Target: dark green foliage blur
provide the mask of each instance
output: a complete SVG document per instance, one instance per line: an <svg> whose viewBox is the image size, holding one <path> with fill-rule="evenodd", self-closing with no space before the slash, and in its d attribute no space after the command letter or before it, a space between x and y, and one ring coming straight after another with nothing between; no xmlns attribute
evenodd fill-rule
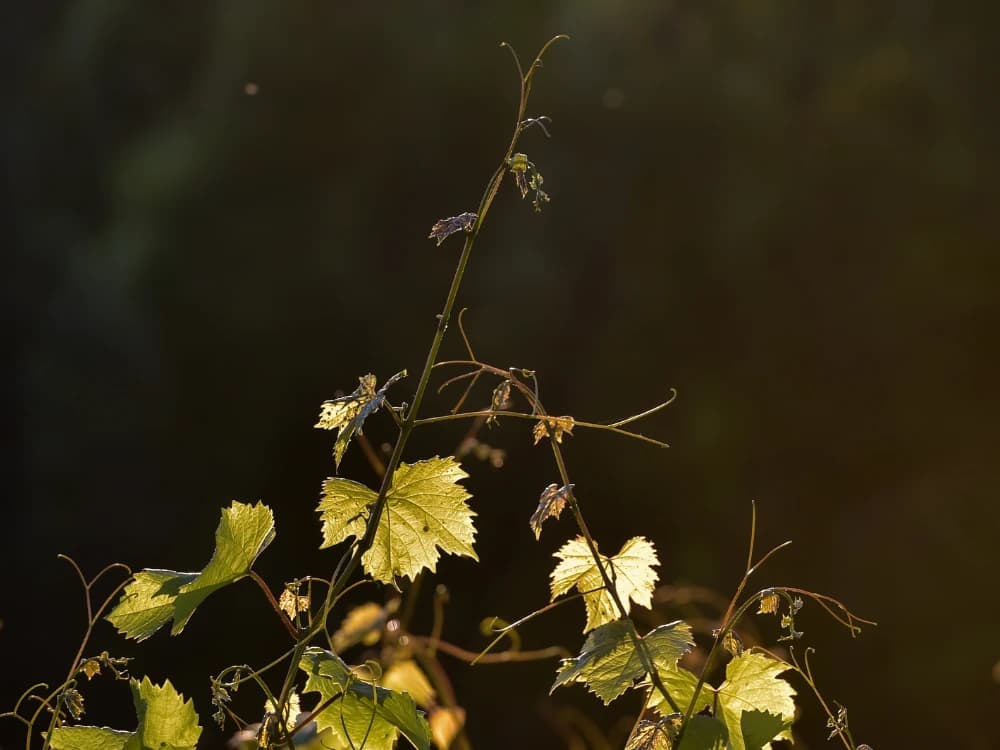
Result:
<svg viewBox="0 0 1000 750"><path fill-rule="evenodd" d="M185 3L83 0L21 4L6 13L3 141L9 222L4 302L13 347L5 398L11 431L4 509L3 709L32 681L61 679L83 629L82 593L56 552L74 555L90 574L116 559L134 566L197 570L207 562L221 506L262 498L275 509L279 536L258 567L274 588L296 576L331 572L314 511L321 480L333 472L330 434L312 429L321 401L355 388L359 374L420 370L461 239L438 246L426 236L435 220L472 210L508 139L517 83L502 40L529 56L554 33L568 33L537 78L532 115L550 115L552 140L534 128L522 143L553 199L538 216L508 183L479 243L460 303L477 355L495 364L535 368L551 410L593 420L620 419L678 391L677 403L640 428L672 443L668 452L581 430L565 444L578 495L603 550L641 532L658 544L664 583L700 583L728 596L743 570L752 498L759 502L761 545L796 540L754 580L825 591L881 624L854 641L808 606L799 617L825 696L847 706L855 738L877 747L998 747L1000 730L990 718L1000 696L997 459L1000 245L996 223L1000 101L996 95L998 6L990 1L691 2L687 0L466 3L223 2ZM444 637L469 649L485 644L477 623L489 614L512 620L545 603L552 553L573 530L565 519L535 541L527 523L542 488L557 479L547 451L531 447L530 426L504 420L482 438L509 451L504 469L470 463L482 565L449 558L437 577L452 591ZM265 601L247 582L205 604L179 639L159 634L141 649L101 629L99 647L138 657L133 672L173 681L208 719L208 675L233 662L263 663L287 644ZM602 713L582 689L547 697L555 665L449 666L477 748L560 746L559 708L574 702L613 739L628 731L636 702ZM582 613L568 606L522 630L526 648L581 645ZM95 682L89 722L128 726L128 691ZM450 452L465 428L452 424L416 433L408 460ZM820 713L802 688L802 747L828 747ZM350 448L341 474L372 483L360 450ZM383 413L364 426L375 445L392 433ZM0 725L0 747L18 729ZM205 747L224 745L213 728Z"/></svg>

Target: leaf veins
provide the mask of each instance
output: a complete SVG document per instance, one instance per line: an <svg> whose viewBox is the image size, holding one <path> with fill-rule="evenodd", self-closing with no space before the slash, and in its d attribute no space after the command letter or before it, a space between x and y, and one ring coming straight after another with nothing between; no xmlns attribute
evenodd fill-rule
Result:
<svg viewBox="0 0 1000 750"><path fill-rule="evenodd" d="M235 502L224 510L215 535L215 550L211 559L201 572L185 573L168 570L146 569L134 575L115 608L106 618L125 636L142 641L173 619L172 634L177 635L182 631L198 605L213 592L246 576L259 555L275 537L273 514L269 507L259 502L253 505Z"/></svg>
<svg viewBox="0 0 1000 750"><path fill-rule="evenodd" d="M583 594L587 613L587 621L584 632L618 619L621 615L610 592L605 590L602 576L585 539L579 536L567 543L553 555L561 560L550 575L551 600L575 587ZM652 568L659 565L654 545L643 537L634 537L625 543L618 554L611 557L599 556L622 604L629 611L631 602L647 608L651 605L653 589L659 576Z"/></svg>
<svg viewBox="0 0 1000 750"><path fill-rule="evenodd" d="M679 659L690 650L693 640L690 626L680 620L657 627L640 639L631 620L624 618L600 626L589 634L578 656L563 661L550 693L560 686L573 682L582 682L607 705L647 675L637 648L638 640L643 641L658 672L674 670Z"/></svg>
<svg viewBox="0 0 1000 750"><path fill-rule="evenodd" d="M791 739L791 726L795 718L794 687L778 676L791 668L787 664L759 651L747 650L731 659L726 669L726 680L717 689L705 684L695 707L695 711L712 710L716 719L724 723L728 738L726 746L732 750L759 750L775 739ZM694 674L683 668L661 674L675 701L682 706L690 702L697 679ZM673 709L659 695L653 694L648 705L653 706L663 715L669 715Z"/></svg>
<svg viewBox="0 0 1000 750"><path fill-rule="evenodd" d="M478 559L473 546L476 531L472 521L475 514L465 502L470 496L458 482L468 476L454 457L434 458L412 464L401 464L396 471L371 545L362 556L363 567L375 580L394 585L396 577L414 578L423 569L435 570L440 551ZM324 482L321 500L317 509L321 517L324 539L321 548L329 547L350 537L363 538L371 511L378 497L377 493L360 483L340 478L331 478Z"/></svg>

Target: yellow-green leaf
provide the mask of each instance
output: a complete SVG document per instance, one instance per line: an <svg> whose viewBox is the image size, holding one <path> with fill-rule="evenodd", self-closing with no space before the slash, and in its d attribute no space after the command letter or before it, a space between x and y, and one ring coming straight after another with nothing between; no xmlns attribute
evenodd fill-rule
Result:
<svg viewBox="0 0 1000 750"><path fill-rule="evenodd" d="M185 700L183 695L177 692L168 679L163 685L154 685L147 676L141 681L131 680L134 704L139 722L135 737L140 740L142 748L153 750L161 748L173 750L194 750L202 731L191 699Z"/></svg>
<svg viewBox="0 0 1000 750"><path fill-rule="evenodd" d="M733 750L759 750L767 746L771 740L782 738L791 739L790 729L794 720L795 708L793 697L796 693L791 684L777 676L789 669L788 665L765 654L753 651L746 651L731 660L726 669L726 680L717 690L720 717L726 725Z"/></svg>
<svg viewBox="0 0 1000 750"><path fill-rule="evenodd" d="M336 399L326 401L322 404L318 421L314 426L320 429L339 430L334 449L335 464L338 469L351 438L356 433L361 435L365 420L383 406L387 389L398 380L406 376L405 370L391 377L377 392L375 388L377 382L375 376L369 373L359 378L359 386L353 393Z"/></svg>
<svg viewBox="0 0 1000 750"><path fill-rule="evenodd" d="M478 558L473 547L476 532L472 520L475 515L465 502L470 496L458 482L468 476L453 457L434 458L410 465L402 464L396 471L371 545L362 556L363 567L374 579L394 585L397 577L415 578L423 569L434 571L441 552ZM321 548L329 547L351 537L362 538L378 494L357 482L336 478L325 480L319 508L324 539Z"/></svg>
<svg viewBox="0 0 1000 750"><path fill-rule="evenodd" d="M316 648L308 648L298 667L308 675L304 692L319 692L321 704L331 700L330 705L314 717L319 731L330 730L331 744L334 748L363 747L367 750L392 750L397 738L401 734L419 750L429 750L431 738L430 728L409 694L374 686L355 677L348 666L336 654Z"/></svg>
<svg viewBox="0 0 1000 750"><path fill-rule="evenodd" d="M565 545L553 555L560 560L550 577L551 600L575 587L583 594L587 613L585 632L618 619L621 615L612 596L604 587L603 579L585 539L578 537ZM659 575L652 568L659 565L654 545L643 537L634 537L625 543L619 553L609 558L599 554L609 578L613 582L619 598L628 613L631 602L647 608L651 605L652 593Z"/></svg>
<svg viewBox="0 0 1000 750"><path fill-rule="evenodd" d="M67 726L54 729L51 733L50 747L54 750L124 750L126 745L133 736L134 732L115 730L105 727L83 726Z"/></svg>
<svg viewBox="0 0 1000 750"><path fill-rule="evenodd" d="M624 618L598 627L589 634L579 655L563 661L550 693L560 686L572 682L582 682L606 704L618 697L647 674L637 643L640 639L631 620ZM658 673L674 670L678 661L693 645L691 628L681 620L655 628L641 639Z"/></svg>
<svg viewBox="0 0 1000 750"><path fill-rule="evenodd" d="M716 718L705 715L693 715L688 721L684 736L680 744L679 750L731 750L731 746L728 742L729 737L726 726Z"/></svg>
<svg viewBox="0 0 1000 750"><path fill-rule="evenodd" d="M132 679L130 683L138 722L137 730L131 732L87 726L61 727L54 729L49 737L53 750L194 750L202 731L192 702L177 692L168 680L161 686L153 684L147 677L140 681Z"/></svg>
<svg viewBox="0 0 1000 750"><path fill-rule="evenodd" d="M124 636L138 640L147 638L168 622L173 620L172 635L182 631L196 608L211 593L246 576L259 555L275 537L273 515L271 509L259 502L253 505L235 502L223 511L215 536L215 550L211 560L200 573L187 573L165 570L146 569L136 574L126 588L117 605L107 618Z"/></svg>
<svg viewBox="0 0 1000 750"><path fill-rule="evenodd" d="M385 672L378 684L384 687L399 692L405 692L410 694L419 706L428 707L433 703L435 692L427 677L414 660L410 659L395 661Z"/></svg>
<svg viewBox="0 0 1000 750"><path fill-rule="evenodd" d="M437 707L431 708L429 722L435 746L441 750L447 750L464 726L466 718L466 711L460 707Z"/></svg>
<svg viewBox="0 0 1000 750"><path fill-rule="evenodd" d="M727 750L758 750L769 747L772 739L791 739L790 729L794 719L794 688L785 680L777 676L789 669L788 665L766 654L750 649L731 660L727 666L725 682L717 689L705 683L700 693L694 713L710 709L724 723L728 740ZM662 672L661 676L675 701L684 709L689 704L697 678L689 670L681 669ZM654 707L664 716L673 711L662 697L654 692L647 705ZM687 732L681 747L688 749Z"/></svg>

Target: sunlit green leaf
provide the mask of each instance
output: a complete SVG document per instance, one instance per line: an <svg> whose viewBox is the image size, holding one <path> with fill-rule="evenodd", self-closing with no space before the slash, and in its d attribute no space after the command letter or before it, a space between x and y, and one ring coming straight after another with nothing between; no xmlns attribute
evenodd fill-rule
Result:
<svg viewBox="0 0 1000 750"><path fill-rule="evenodd" d="M729 738L726 726L716 718L705 715L692 715L688 722L678 750L731 750L731 746L728 742Z"/></svg>
<svg viewBox="0 0 1000 750"><path fill-rule="evenodd" d="M427 677L422 670L412 658L394 661L379 681L380 685L393 691L409 693L419 706L427 707L433 703L435 695L435 691Z"/></svg>
<svg viewBox="0 0 1000 750"><path fill-rule="evenodd" d="M341 659L333 653L316 648L309 648L298 665L308 675L304 693L318 692L320 703L331 703L315 717L319 731L330 729L333 748L361 747L363 742L366 750L391 750L400 733L419 750L429 750L431 738L430 728L409 694L374 686L358 679Z"/></svg>
<svg viewBox="0 0 1000 750"><path fill-rule="evenodd" d="M177 692L168 680L161 686L153 684L147 677L140 681L134 679L130 682L139 725L135 736L140 740L142 749L157 750L178 750L196 747L202 731L191 699L184 701L184 696Z"/></svg>
<svg viewBox="0 0 1000 750"><path fill-rule="evenodd" d="M70 726L56 728L51 733L51 742L50 747L54 750L123 750L134 733L130 732L90 726Z"/></svg>
<svg viewBox="0 0 1000 750"><path fill-rule="evenodd" d="M472 520L475 515L465 502L470 496L458 482L468 476L453 457L433 458L410 465L403 464L396 470L371 546L363 553L362 562L366 571L376 580L394 585L397 577L415 578L423 568L434 571L441 552L477 558L473 545L476 532ZM317 510L320 514L324 539L321 548L329 547L351 537L362 538L378 494L365 486L349 480L333 478L324 481L322 497Z"/></svg>
<svg viewBox="0 0 1000 750"><path fill-rule="evenodd" d="M583 594L587 613L585 632L618 619L621 615L612 596L604 587L603 578L584 537L577 537L564 545L554 556L561 560L550 575L551 600L575 587ZM660 565L653 545L643 537L634 537L625 543L618 554L611 557L600 556L608 576L614 584L620 600L628 612L631 602L647 608L651 605L652 593L658 577L652 567Z"/></svg>
<svg viewBox="0 0 1000 750"><path fill-rule="evenodd" d="M136 574L126 588L119 602L107 618L124 636L138 640L147 638L169 621L173 620L172 635L180 633L198 605L213 592L246 576L255 560L275 537L273 515L271 509L259 502L253 505L236 502L224 510L215 535L216 544L212 559L200 573L183 573L166 570L147 569Z"/></svg>
<svg viewBox="0 0 1000 750"><path fill-rule="evenodd" d="M176 600L181 588L197 578L198 573L179 573L174 571L147 569L135 574L115 608L107 617L123 636L141 641L149 637L174 617Z"/></svg>
<svg viewBox="0 0 1000 750"><path fill-rule="evenodd" d="M598 627L589 634L579 656L564 660L552 689L571 682L582 682L606 704L615 699L647 675L637 645L638 636L630 619L622 619ZM689 650L693 644L691 629L685 622L677 621L652 629L642 640L658 673L673 672L681 656Z"/></svg>
<svg viewBox="0 0 1000 750"><path fill-rule="evenodd" d="M735 750L762 750L774 739L789 738L795 710L793 698L795 691L789 683L777 676L789 669L788 665L758 651L747 650L731 660L727 666L725 682L717 689L707 684L701 690L695 712L711 709L725 725L730 749ZM661 676L675 701L684 709L689 704L697 678L685 669L661 672ZM653 693L648 704L665 716L673 711L662 696ZM685 734L684 748L688 747Z"/></svg>
<svg viewBox="0 0 1000 750"><path fill-rule="evenodd" d="M388 388L407 374L405 370L390 378L381 388L376 391L376 377L369 373L359 378L359 387L349 395L326 401L322 404L318 421L314 426L319 429L338 430L338 434L334 449L335 464L338 469L351 438L355 433L362 434L364 422L372 414L382 408Z"/></svg>
<svg viewBox="0 0 1000 750"><path fill-rule="evenodd" d="M796 691L787 681L777 676L788 670L789 666L763 653L752 651L746 651L741 655L732 659L726 669L726 680L717 690L720 716L726 724L733 750L758 750L777 738L791 738L790 728L794 720L795 708L793 697Z"/></svg>
<svg viewBox="0 0 1000 750"><path fill-rule="evenodd" d="M466 719L466 713L463 708L456 706L448 707L436 706L431 708L429 722L435 746L442 750L448 750L464 726Z"/></svg>
<svg viewBox="0 0 1000 750"><path fill-rule="evenodd" d="M698 680L697 676L685 668L679 666L674 669L661 671L659 675L665 687L681 709L685 709L690 703ZM674 711L666 699L658 690L654 689L650 694L647 706L654 707L664 716L670 715ZM711 707L714 693L708 686L703 686L694 710L695 713Z"/></svg>
<svg viewBox="0 0 1000 750"><path fill-rule="evenodd" d="M140 681L134 679L130 681L138 723L137 729L133 732L86 726L60 727L53 730L50 736L51 746L54 750L194 750L202 731L191 700L187 700L175 690L168 680L161 686L154 685L147 677Z"/></svg>

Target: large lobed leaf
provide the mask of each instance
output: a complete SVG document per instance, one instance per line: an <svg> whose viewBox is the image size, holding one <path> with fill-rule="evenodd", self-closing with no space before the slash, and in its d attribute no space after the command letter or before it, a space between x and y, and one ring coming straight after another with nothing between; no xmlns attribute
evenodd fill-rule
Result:
<svg viewBox="0 0 1000 750"><path fill-rule="evenodd" d="M168 679L162 686L154 685L147 677L140 681L132 679L130 683L138 722L137 730L131 732L88 726L61 727L54 729L49 737L53 750L195 750L202 730L191 700L187 700L173 688Z"/></svg>
<svg viewBox="0 0 1000 750"><path fill-rule="evenodd" d="M551 600L575 587L584 595L587 617L584 633L622 617L610 593L605 589L602 575L584 538L578 537L564 545L553 555L561 560L550 575ZM647 608L651 605L652 593L659 575L652 568L659 565L654 545L643 537L634 537L625 543L618 554L611 557L600 556L608 576L614 584L619 598L628 613L631 602Z"/></svg>
<svg viewBox="0 0 1000 750"><path fill-rule="evenodd" d="M637 648L638 635L631 620L624 618L598 627L589 634L579 655L574 658L564 660L550 692L562 685L572 682L582 682L607 705L648 674ZM641 638L659 674L674 672L678 661L693 645L691 628L681 620L657 627Z"/></svg>
<svg viewBox="0 0 1000 750"><path fill-rule="evenodd" d="M215 534L215 549L211 560L201 572L187 573L165 570L147 569L135 574L118 603L107 619L126 637L142 640L150 636L166 623L173 620L172 635L182 631L198 605L213 592L246 576L259 555L275 537L273 514L271 509L259 502L253 505L234 502L229 508L223 509L220 522Z"/></svg>
<svg viewBox="0 0 1000 750"><path fill-rule="evenodd" d="M429 750L431 738L429 725L417 708L413 698L409 694L371 685L355 676L347 665L335 654L315 647L307 649L298 666L308 675L304 692L318 692L320 704L330 701L330 705L314 717L319 731L329 730L333 749L345 750L363 747L367 750L391 750L400 733L418 750Z"/></svg>
<svg viewBox="0 0 1000 750"><path fill-rule="evenodd" d="M470 496L458 482L468 476L454 457L434 458L410 465L402 463L394 474L371 546L362 555L363 568L376 580L394 585L396 577L414 578L424 569L434 571L441 552L478 558L473 547L476 531L472 521L475 515L466 502ZM367 487L351 480L331 478L324 481L319 510L324 540L321 548L332 546L351 537L362 538L378 494Z"/></svg>
<svg viewBox="0 0 1000 750"><path fill-rule="evenodd" d="M795 710L794 699L795 689L785 680L778 676L789 669L788 665L764 653L748 650L733 658L727 666L726 679L717 689L704 684L695 707L695 714L709 708L725 730L726 743L719 746L731 750L762 750L770 747L770 741L777 739L790 739ZM673 697L683 708L689 704L697 681L695 674L680 668L672 672L660 673ZM652 694L648 703L665 716L672 711L660 695ZM683 750L700 750L704 745L688 739L691 730L687 730L682 745Z"/></svg>

